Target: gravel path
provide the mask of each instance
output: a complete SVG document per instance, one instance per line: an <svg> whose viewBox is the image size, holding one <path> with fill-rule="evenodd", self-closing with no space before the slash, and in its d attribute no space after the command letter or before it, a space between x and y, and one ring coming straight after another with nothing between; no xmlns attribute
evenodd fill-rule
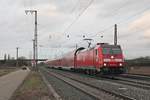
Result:
<svg viewBox="0 0 150 100"><path fill-rule="evenodd" d="M0 100L9 100L12 95L18 87L23 81L30 71L31 70L17 70L19 71L12 72L8 74L1 77L0 78Z"/></svg>

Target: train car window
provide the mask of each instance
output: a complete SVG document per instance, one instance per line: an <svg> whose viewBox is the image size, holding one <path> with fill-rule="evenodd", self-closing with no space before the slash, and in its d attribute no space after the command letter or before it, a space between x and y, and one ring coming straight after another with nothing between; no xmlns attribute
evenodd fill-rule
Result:
<svg viewBox="0 0 150 100"><path fill-rule="evenodd" d="M97 56L97 50L96 48L95 53Z"/></svg>

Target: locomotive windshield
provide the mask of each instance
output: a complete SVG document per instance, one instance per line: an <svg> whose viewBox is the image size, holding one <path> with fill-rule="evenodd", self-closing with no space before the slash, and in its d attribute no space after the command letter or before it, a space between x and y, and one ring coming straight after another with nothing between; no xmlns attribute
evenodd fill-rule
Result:
<svg viewBox="0 0 150 100"><path fill-rule="evenodd" d="M102 54L121 54L122 52L120 48L103 48L102 52L104 53Z"/></svg>

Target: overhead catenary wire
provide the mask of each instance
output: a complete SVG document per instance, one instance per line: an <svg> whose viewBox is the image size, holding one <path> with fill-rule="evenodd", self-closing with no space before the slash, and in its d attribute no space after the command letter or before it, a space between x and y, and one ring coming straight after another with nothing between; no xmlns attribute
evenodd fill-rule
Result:
<svg viewBox="0 0 150 100"><path fill-rule="evenodd" d="M77 7L80 3L81 0L79 0L75 3L77 4L74 4L74 6L72 8L69 12L74 13ZM79 14L78 14L76 18L74 21L74 22L70 22L73 24L75 22L75 21L76 20L77 20L77 17L78 17L83 14L81 14L83 11ZM41 29L46 30L45 28L47 27L40 25L40 27ZM63 33L65 33L65 31L71 27L72 25L69 25L68 28L64 29L64 32ZM94 0L90 0L90 2L92 1ZM90 4L89 2L88 6ZM84 9L85 11L85 8ZM61 32L60 31L60 33L61 33ZM50 35L50 37L51 37L51 36Z"/></svg>
<svg viewBox="0 0 150 100"><path fill-rule="evenodd" d="M98 32L96 32L98 33L92 36L89 37L94 37L98 35L103 32L107 31L112 28L114 27L114 25L110 25L112 26L107 27L102 30ZM79 17L83 14L81 12L81 15L79 13L79 15L71 24L65 29L64 33L70 29L68 28L71 28L74 23L79 19L78 17ZM127 19L129 18L126 18L117 23L115 24L121 24L125 22L126 21L127 23L126 19L129 20L132 18ZM120 9L123 7L119 8ZM129 16L132 17L134 16ZM94 0L92 0L92 1L93 1ZM87 6L87 8L88 8L88 7ZM86 9L85 8L85 10L86 10ZM83 13L84 13L84 12L83 11Z"/></svg>
<svg viewBox="0 0 150 100"><path fill-rule="evenodd" d="M116 12L123 8L126 6L122 6L118 8L115 8L113 11L113 13L108 13L115 16L119 13ZM113 25L109 27L104 29L104 30L99 31L102 32L109 29L110 28L111 28L115 25ZM78 0L77 4L78 4L80 0ZM125 5L127 3L125 2L123 5ZM73 10L74 12L75 8L75 6ZM92 0L91 2L93 2ZM89 6L90 6L90 5L89 4ZM78 19L77 18L77 20L78 20Z"/></svg>
<svg viewBox="0 0 150 100"><path fill-rule="evenodd" d="M69 38L70 38L70 35L65 33L69 30L69 27L70 29L73 25L83 14L90 6L93 2L95 0L90 0L90 1L86 7L85 5L85 7L77 16L71 23L72 24L68 24L70 25L65 29L63 33L68 36L66 37ZM80 0L78 0L74 7L73 7L72 11L75 11L76 7L79 3Z"/></svg>
<svg viewBox="0 0 150 100"><path fill-rule="evenodd" d="M147 7L144 9L134 14L133 15L126 18L117 23L117 24L121 24L126 22L124 21L128 22L126 21L130 20L135 17L139 15L139 14L143 14L145 11L150 10L150 6L148 7Z"/></svg>
<svg viewBox="0 0 150 100"><path fill-rule="evenodd" d="M81 12L71 24L65 29L64 33L76 22L79 18L88 8L91 4L92 4L93 0L91 0L89 4L83 11L84 12ZM111 27L104 28L106 29L100 31L100 32L97 33L100 33L101 31L101 33L113 27L114 25L109 26ZM123 6L122 6L112 11L116 13L116 11L120 10L121 9L125 7ZM89 36L91 37L94 37L95 36L99 34L97 34L93 36ZM71 38L69 37L71 36L67 35L68 38ZM85 38L85 35L83 35L83 38ZM103 37L103 35L100 36ZM78 5L78 2L77 3ZM75 11L75 8L74 9ZM116 15L116 14L115 13L115 15Z"/></svg>
<svg viewBox="0 0 150 100"><path fill-rule="evenodd" d="M78 5L80 0L78 0L75 5L71 10L70 12L73 13Z"/></svg>
<svg viewBox="0 0 150 100"><path fill-rule="evenodd" d="M126 6L122 6L113 10L113 13L108 13L113 15L116 16L118 14L117 11L118 11ZM78 18L73 21L72 24L69 25L68 28L66 28L66 30L64 31L64 33L72 26L72 24L74 24L78 20ZM106 28L104 27L104 30L102 30L99 32L100 33L100 32L104 32L105 30L107 30L113 27L114 25L112 25ZM93 0L89 3L89 5L87 6L87 8L85 8L85 10L88 9L89 6L92 4ZM79 3L80 0L78 0L77 5ZM73 12L75 9L76 6L74 7ZM125 5L126 4L126 2L123 5ZM69 35L66 36L69 37ZM91 37L94 37L95 35ZM98 35L96 34L96 35ZM84 13L84 12L83 12ZM80 14L79 14L80 15ZM80 16L79 16L80 17ZM84 35L83 35L84 36Z"/></svg>
<svg viewBox="0 0 150 100"><path fill-rule="evenodd" d="M133 15L126 18L114 24L118 24L116 25L121 24L122 24L129 21L130 20L135 17L142 13L143 13L148 10L150 9L150 7L146 7L146 8L134 14ZM94 37L101 33L109 30L115 26L113 25L112 25L108 27L103 30L100 31L95 34L95 35L89 37Z"/></svg>
<svg viewBox="0 0 150 100"><path fill-rule="evenodd" d="M79 14L71 23L72 24L68 24L70 25L65 29L63 33L66 33L69 29L69 28L73 27L72 26L82 15L89 7L93 2L95 0L91 0L88 5L84 8L82 12L80 13Z"/></svg>

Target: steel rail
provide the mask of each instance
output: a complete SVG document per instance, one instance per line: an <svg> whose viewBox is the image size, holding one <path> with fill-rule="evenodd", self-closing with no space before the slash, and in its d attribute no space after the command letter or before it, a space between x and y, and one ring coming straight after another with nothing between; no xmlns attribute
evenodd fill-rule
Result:
<svg viewBox="0 0 150 100"><path fill-rule="evenodd" d="M119 98L125 100L136 100L136 99L125 95L121 94L118 93L113 91L114 92L110 91L109 91L105 89L103 89L99 87L92 85L80 80L75 79L69 76L67 76L61 73L55 72L56 73L62 76L70 79L78 82L93 88L103 92L104 93L114 96L117 98Z"/></svg>

